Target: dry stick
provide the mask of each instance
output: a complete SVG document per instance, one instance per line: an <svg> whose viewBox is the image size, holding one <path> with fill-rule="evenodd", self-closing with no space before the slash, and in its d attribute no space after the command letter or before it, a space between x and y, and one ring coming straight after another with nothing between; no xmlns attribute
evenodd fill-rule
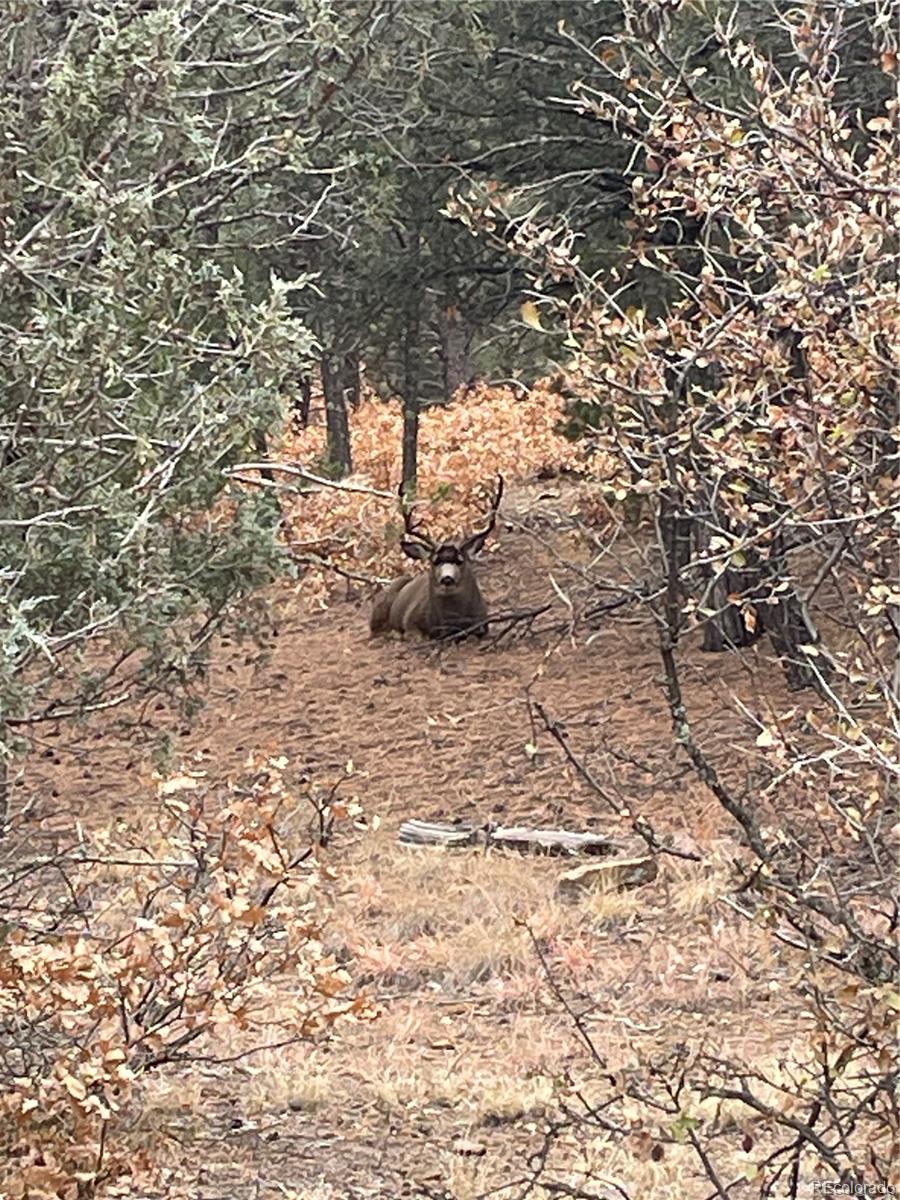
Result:
<svg viewBox="0 0 900 1200"><path fill-rule="evenodd" d="M584 1023L583 1017L576 1013L558 985L542 948L529 922L519 918L514 918L514 923L526 930L547 982L555 996L566 1012L594 1061L603 1071L608 1070L608 1064L596 1047L592 1038Z"/></svg>
<svg viewBox="0 0 900 1200"><path fill-rule="evenodd" d="M519 625L525 625L528 633L532 631L535 620L549 610L553 606L549 603L535 608L496 614L487 618L483 624L485 630L492 625L503 625L480 649L484 650L493 648Z"/></svg>
<svg viewBox="0 0 900 1200"><path fill-rule="evenodd" d="M549 603L533 609L515 610L490 616L462 631L455 631L433 638L414 643L414 649L425 652L461 641L495 624L504 624L505 628L493 637L488 645L493 645L506 635L518 624L530 623L553 606Z"/></svg>
<svg viewBox="0 0 900 1200"><path fill-rule="evenodd" d="M749 845L761 862L768 862L771 856L754 817L748 809L734 798L721 782L717 771L696 744L683 700L677 666L675 661L673 640L667 628L662 628L660 642L660 650L666 682L666 692L676 742L685 749L698 777L710 790L722 806L743 829Z"/></svg>
<svg viewBox="0 0 900 1200"><path fill-rule="evenodd" d="M49 708L42 713L21 717L8 717L5 722L12 727L17 727L55 721L111 709L127 702L131 699L131 692L125 692L106 701L67 707Z"/></svg>
<svg viewBox="0 0 900 1200"><path fill-rule="evenodd" d="M760 864L772 871L764 885L787 894L802 914L815 913L842 930L851 939L857 964L853 964L849 955L835 965L873 982L882 982L893 977L900 959L900 951L886 942L867 936L847 909L807 890L796 876L778 867L755 818L749 809L734 798L722 782L715 768L695 741L682 694L674 650L679 626L678 569L674 554L666 553L669 565L664 615L660 625L660 650L666 684L666 694L676 741L686 752L698 777L743 830L747 842Z"/></svg>
<svg viewBox="0 0 900 1200"><path fill-rule="evenodd" d="M292 560L299 565L312 566L332 572L347 580L363 583L370 586L384 587L391 582L390 578L369 575L365 573L350 571L333 563L326 558L316 555L299 555L294 553L292 547L298 543L290 542L287 547L291 550Z"/></svg>
<svg viewBox="0 0 900 1200"><path fill-rule="evenodd" d="M515 923L526 929L548 984L573 1024L596 1064L604 1071L608 1069L605 1059L600 1055L584 1023L583 1018L576 1013L561 991L539 942L527 921L515 919ZM546 1166L551 1134L544 1137L544 1144L537 1157L538 1161L524 1190L519 1195L521 1200L531 1192ZM541 1187L557 1194L593 1200L589 1194L547 1181L542 1181ZM629 1195L614 1181L606 1181L626 1200L630 1200ZM586 1099L578 1093L582 1103L596 1119L599 1115ZM613 1128L607 1122L601 1122L605 1128Z"/></svg>
<svg viewBox="0 0 900 1200"><path fill-rule="evenodd" d="M679 850L661 843L651 825L643 818L635 814L629 804L621 803L606 790L595 778L581 759L577 757L568 745L567 736L557 722L551 720L540 702L534 700L531 704L543 723L545 729L561 748L567 760L582 780L620 817L625 816L630 820L631 828L645 843L652 852L668 854L689 861L698 862L702 860L700 855L692 852Z"/></svg>
<svg viewBox="0 0 900 1200"><path fill-rule="evenodd" d="M590 620L596 617L616 610L628 604L639 601L644 603L648 597L639 590L630 590L616 599L605 601L586 610L583 615L585 620Z"/></svg>
<svg viewBox="0 0 900 1200"><path fill-rule="evenodd" d="M287 463L272 461L257 461L238 464L227 469L224 473L227 477L237 479L242 482L261 484L262 480L242 477L242 472L267 470L281 472L320 487L346 492L366 494L392 501L396 500L395 493L386 491L363 484L329 479L316 474L295 463Z"/></svg>
<svg viewBox="0 0 900 1200"><path fill-rule="evenodd" d="M813 1147L835 1172L840 1176L840 1166L833 1151L807 1122L795 1117L781 1109L773 1107L760 1100L750 1091L742 1079L740 1089L729 1087L710 1085L704 1089L708 1096L737 1101L754 1110L762 1116L779 1124L788 1126Z"/></svg>
<svg viewBox="0 0 900 1200"><path fill-rule="evenodd" d="M799 1134L794 1143L794 1149L793 1160L790 1171L790 1197L794 1200L799 1196L801 1158L804 1139ZM821 1112L822 1103L817 1098L812 1104L810 1115L807 1119L807 1126L813 1128Z"/></svg>
<svg viewBox="0 0 900 1200"><path fill-rule="evenodd" d="M730 1185L724 1183L717 1171L710 1155L703 1145L694 1129L689 1129L688 1135L693 1149L699 1158L707 1175L715 1190L715 1194L723 1200L729 1200Z"/></svg>

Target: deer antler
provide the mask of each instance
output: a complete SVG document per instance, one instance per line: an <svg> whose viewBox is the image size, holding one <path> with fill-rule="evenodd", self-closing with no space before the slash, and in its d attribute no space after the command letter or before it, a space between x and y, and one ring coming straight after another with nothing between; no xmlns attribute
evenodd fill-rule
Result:
<svg viewBox="0 0 900 1200"><path fill-rule="evenodd" d="M484 543L495 527L497 514L504 490L504 478L498 473L496 490L491 505L486 526L466 539L464 549L480 550Z"/></svg>
<svg viewBox="0 0 900 1200"><path fill-rule="evenodd" d="M493 531L496 521L497 512L502 499L504 488L504 480L502 475L498 474L497 481L497 485L494 496L492 500L486 527L481 532L479 536L487 537Z"/></svg>
<svg viewBox="0 0 900 1200"><path fill-rule="evenodd" d="M400 506L404 521L404 527L407 538L415 539L430 550L434 550L435 544L415 521L414 509L407 499L405 491L405 484L401 481L398 491Z"/></svg>

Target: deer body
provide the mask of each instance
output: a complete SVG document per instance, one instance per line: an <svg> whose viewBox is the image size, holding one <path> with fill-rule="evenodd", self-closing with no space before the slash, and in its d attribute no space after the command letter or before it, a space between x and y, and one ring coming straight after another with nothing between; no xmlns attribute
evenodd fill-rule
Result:
<svg viewBox="0 0 900 1200"><path fill-rule="evenodd" d="M373 635L395 630L401 634L417 633L431 640L471 633L482 638L487 631L487 608L476 578L471 559L480 552L494 525L503 487L501 477L492 506L488 526L460 543L448 542L437 545L414 527L409 510L404 506L405 539L400 542L407 557L430 562L427 573L400 576L377 598L370 619L370 630Z"/></svg>
<svg viewBox="0 0 900 1200"><path fill-rule="evenodd" d="M468 570L464 571L460 586L452 592L445 590L434 580L432 572L411 576L402 576L393 582L375 604L370 621L370 629L373 634L396 630L403 634L418 633L427 638L432 639L461 634L473 630L477 636L484 636L487 608L471 567L467 564Z"/></svg>

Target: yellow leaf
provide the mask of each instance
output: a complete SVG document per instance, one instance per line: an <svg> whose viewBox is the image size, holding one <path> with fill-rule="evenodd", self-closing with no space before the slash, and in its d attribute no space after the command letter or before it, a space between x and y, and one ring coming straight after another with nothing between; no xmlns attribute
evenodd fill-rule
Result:
<svg viewBox="0 0 900 1200"><path fill-rule="evenodd" d="M764 728L757 737L755 743L757 747L764 748L769 748L775 744L775 737L769 728Z"/></svg>
<svg viewBox="0 0 900 1200"><path fill-rule="evenodd" d="M532 301L528 300L523 302L521 306L521 317L523 322L533 328L539 331L544 331L540 318L540 313L536 304Z"/></svg>
<svg viewBox="0 0 900 1200"><path fill-rule="evenodd" d="M169 796L174 794L179 791L192 790L199 788L199 782L196 777L184 775L180 775L168 779L159 785L158 791L161 796Z"/></svg>
<svg viewBox="0 0 900 1200"><path fill-rule="evenodd" d="M62 1081L66 1089L73 1098L79 1101L83 1101L87 1095L87 1089L84 1083L79 1079L69 1073L62 1074Z"/></svg>

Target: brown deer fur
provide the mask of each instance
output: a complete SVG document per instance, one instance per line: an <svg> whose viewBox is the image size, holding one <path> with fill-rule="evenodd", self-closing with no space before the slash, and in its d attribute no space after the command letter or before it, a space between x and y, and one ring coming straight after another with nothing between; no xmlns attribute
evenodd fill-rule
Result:
<svg viewBox="0 0 900 1200"><path fill-rule="evenodd" d="M504 484L500 477L486 527L463 541L435 544L414 526L409 508L403 507L406 536L400 544L409 558L429 561L428 573L399 576L376 600L370 619L370 631L374 635L394 630L402 635L413 632L432 639L473 633L481 638L487 631L487 608L478 584L471 561L480 551L494 526Z"/></svg>

